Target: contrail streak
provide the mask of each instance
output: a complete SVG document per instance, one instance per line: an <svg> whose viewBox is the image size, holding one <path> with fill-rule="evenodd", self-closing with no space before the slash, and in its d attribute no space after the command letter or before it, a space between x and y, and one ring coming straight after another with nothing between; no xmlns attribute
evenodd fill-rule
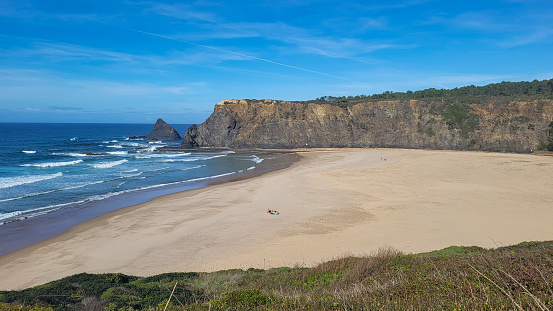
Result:
<svg viewBox="0 0 553 311"><path fill-rule="evenodd" d="M184 43L208 49L210 49L226 53L237 55L242 57L273 64L285 67L303 71L317 74L333 78L349 81L354 81L350 79L345 78L317 71L295 66L277 62L266 59L253 56L220 48L196 43L183 40L167 36L149 32L144 31L136 29L125 27L120 26L121 28L132 31L148 35Z"/></svg>

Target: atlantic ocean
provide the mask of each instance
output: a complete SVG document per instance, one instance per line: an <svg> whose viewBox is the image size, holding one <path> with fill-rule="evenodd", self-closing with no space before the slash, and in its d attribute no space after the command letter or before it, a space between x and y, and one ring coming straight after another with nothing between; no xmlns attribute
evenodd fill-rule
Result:
<svg viewBox="0 0 553 311"><path fill-rule="evenodd" d="M158 151L161 147L178 146L181 141L161 141L133 140L128 137L144 135L152 130L153 124L74 124L0 123L0 256L7 253L56 235L81 222L117 209L145 202L157 196L203 187L213 182L237 178L279 168L285 165L284 154L258 151L244 151L236 152L231 150L211 151ZM189 124L171 124L182 136Z"/></svg>

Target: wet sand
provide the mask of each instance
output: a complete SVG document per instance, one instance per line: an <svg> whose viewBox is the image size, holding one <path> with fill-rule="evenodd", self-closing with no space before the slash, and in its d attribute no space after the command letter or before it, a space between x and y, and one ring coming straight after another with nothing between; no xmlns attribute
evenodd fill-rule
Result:
<svg viewBox="0 0 553 311"><path fill-rule="evenodd" d="M390 246L405 252L428 251L454 245L478 245L484 247L508 245L530 240L552 240L553 234L552 218L553 187L553 156L467 152L371 149L355 150L336 149L301 151L302 159L287 169L272 172L256 177L158 197L149 202L108 213L74 227L60 235L0 257L0 290L19 289L44 283L81 272L95 273L114 272L143 276L176 271L211 271L234 268L266 268L282 266L309 266L347 254L359 255L368 254L384 246ZM267 209L279 210L280 215L266 214Z"/></svg>

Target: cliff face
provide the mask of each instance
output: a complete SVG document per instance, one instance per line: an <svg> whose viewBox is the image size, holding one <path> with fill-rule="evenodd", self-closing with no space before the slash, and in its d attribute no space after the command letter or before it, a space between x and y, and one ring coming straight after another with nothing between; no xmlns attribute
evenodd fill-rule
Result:
<svg viewBox="0 0 553 311"><path fill-rule="evenodd" d="M414 100L366 102L343 108L337 105L263 100L227 100L218 103L210 117L203 124L191 126L187 131L182 143L183 147L275 148L322 147L377 147L499 151L506 152L531 152L544 147L550 138L553 116L553 100L517 101L496 103L492 100L489 104L463 104Z"/></svg>

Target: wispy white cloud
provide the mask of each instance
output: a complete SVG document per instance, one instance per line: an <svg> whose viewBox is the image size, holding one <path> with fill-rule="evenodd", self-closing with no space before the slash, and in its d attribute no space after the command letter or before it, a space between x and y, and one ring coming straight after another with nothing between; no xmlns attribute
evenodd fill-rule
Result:
<svg viewBox="0 0 553 311"><path fill-rule="evenodd" d="M147 12L150 11L156 14L162 15L188 21L217 22L217 16L210 12L197 10L190 5L181 3L172 5L156 2L149 2L150 7L144 10Z"/></svg>
<svg viewBox="0 0 553 311"><path fill-rule="evenodd" d="M42 104L46 104L53 107L75 107L71 105L76 102L81 102L87 105L104 106L110 106L122 99L144 102L155 98L188 95L210 92L211 90L206 82L201 81L193 82L176 82L169 84L159 83L159 84L129 81L123 82L106 80L72 79L57 76L55 72L33 70L1 69L0 74L0 103L32 102Z"/></svg>
<svg viewBox="0 0 553 311"><path fill-rule="evenodd" d="M527 33L522 35L518 35L511 38L508 38L500 42L499 45L506 48L510 48L520 46L537 43L545 41L551 41L553 34L553 28L542 28L538 29L534 29L531 33Z"/></svg>
<svg viewBox="0 0 553 311"><path fill-rule="evenodd" d="M371 11L393 10L398 9L404 9L409 7L416 6L436 1L437 0L400 0L398 1L389 1L383 2L376 4L370 2L367 4L358 4L359 8L364 10Z"/></svg>
<svg viewBox="0 0 553 311"><path fill-rule="evenodd" d="M503 48L509 48L542 42L553 38L553 29L550 22L553 18L553 12L545 9L538 13L535 9L530 12L517 12L493 10L473 11L463 12L451 17L446 15L432 16L425 23L432 24L444 24L456 31L468 32L472 32L483 36L481 40L486 40L489 44L494 44Z"/></svg>
<svg viewBox="0 0 553 311"><path fill-rule="evenodd" d="M289 45L282 50L291 52L290 45L294 45L298 48L294 51L304 54L315 54L333 57L349 57L382 49L402 49L409 48L413 46L392 42L384 42L376 40L369 40L352 37L336 36L320 36L319 25L313 25L314 29L294 26L283 22L229 22L222 17L193 10L190 5L168 5L151 2L152 11L164 15L187 20L192 19L207 22L197 31L170 35L171 37L189 42L194 42L218 39L258 38L281 43ZM359 33L371 29L384 27L387 23L385 17L361 17L350 27ZM429 1L418 0L400 4L405 7L416 3ZM341 24L341 20L330 24Z"/></svg>

